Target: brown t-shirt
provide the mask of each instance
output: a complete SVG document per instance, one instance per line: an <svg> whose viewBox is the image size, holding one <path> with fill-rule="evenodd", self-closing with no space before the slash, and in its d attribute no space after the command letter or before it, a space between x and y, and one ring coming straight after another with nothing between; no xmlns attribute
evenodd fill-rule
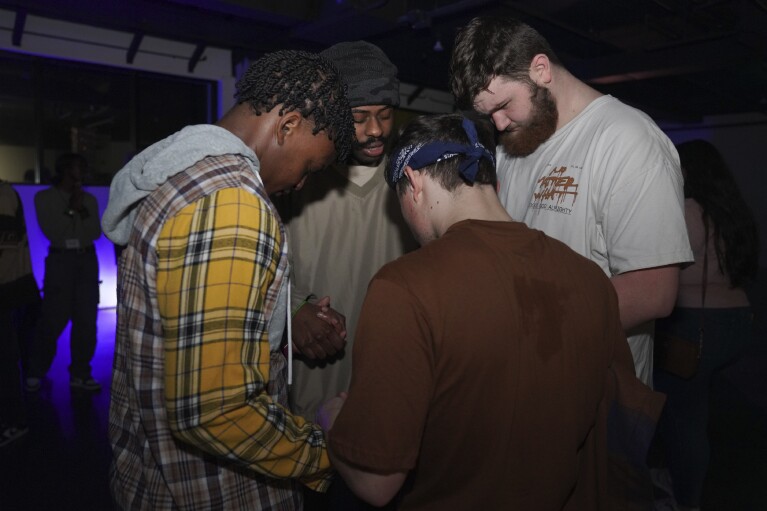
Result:
<svg viewBox="0 0 767 511"><path fill-rule="evenodd" d="M463 221L452 226L441 238L383 267L371 282L361 313L354 352L352 382L348 399L331 432L330 445L336 455L347 462L376 473L411 472L402 492L400 509L449 510L561 509L571 499L577 483L580 503L584 494L597 499L596 465L603 466L604 447L596 448L593 431L604 395L607 370L617 357L629 372L632 363L620 323L616 296L612 286L599 267L552 238L516 222Z"/></svg>

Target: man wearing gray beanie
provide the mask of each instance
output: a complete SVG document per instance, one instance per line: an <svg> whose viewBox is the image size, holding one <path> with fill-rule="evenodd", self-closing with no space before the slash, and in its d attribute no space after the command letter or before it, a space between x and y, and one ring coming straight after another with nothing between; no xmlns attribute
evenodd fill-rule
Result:
<svg viewBox="0 0 767 511"><path fill-rule="evenodd" d="M362 41L338 43L320 53L334 63L344 78L348 87L347 95L352 108L370 105L380 105L395 107L399 105L399 83L396 66L392 64L382 50L373 44Z"/></svg>
<svg viewBox="0 0 767 511"><path fill-rule="evenodd" d="M399 84L396 67L379 47L364 41L338 43L320 53L335 65L348 88L348 97L354 120L356 136L348 162L312 176L312 185L275 200L282 218L288 228L291 264L292 335L295 352L293 382L290 393L292 411L313 422L318 406L348 388L351 376L351 357L357 320L369 281L381 266L418 246L401 216L396 196L384 180L385 159L389 138L393 130L395 109L399 104Z"/></svg>

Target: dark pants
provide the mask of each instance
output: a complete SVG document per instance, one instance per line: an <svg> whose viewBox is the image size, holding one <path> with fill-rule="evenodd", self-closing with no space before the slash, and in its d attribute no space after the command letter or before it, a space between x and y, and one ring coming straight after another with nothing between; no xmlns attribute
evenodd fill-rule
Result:
<svg viewBox="0 0 767 511"><path fill-rule="evenodd" d="M90 363L95 351L97 337L96 326L99 297L99 283L97 255L93 252L88 253L65 252L49 254L46 259L41 313L34 343L31 350L29 376L42 377L48 372L55 356L57 347L57 341L70 319L72 323L70 341L71 363L69 370L71 377L88 378L91 374Z"/></svg>
<svg viewBox="0 0 767 511"><path fill-rule="evenodd" d="M710 456L710 449L707 433L710 389L713 376L720 370L736 361L751 338L753 313L750 308L705 309L703 342L698 370L693 378L686 380L660 370L655 371L654 378L655 390L667 394L667 400L658 428L665 452L668 466L672 479L675 497L680 505L691 507L699 507ZM665 330L693 339L697 338L700 319L700 308L676 308L669 317L659 321Z"/></svg>
<svg viewBox="0 0 767 511"><path fill-rule="evenodd" d="M20 352L17 334L13 319L13 309L0 309L0 423L12 425L17 425L25 423L25 409L22 396L20 367L19 369Z"/></svg>

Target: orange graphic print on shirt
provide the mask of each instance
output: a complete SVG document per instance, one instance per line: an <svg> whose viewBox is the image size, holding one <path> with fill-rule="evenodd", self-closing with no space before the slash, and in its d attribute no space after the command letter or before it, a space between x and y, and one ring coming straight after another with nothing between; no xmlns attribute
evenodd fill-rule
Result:
<svg viewBox="0 0 767 511"><path fill-rule="evenodd" d="M568 167L564 166L560 166L552 169L548 174L543 176L537 181L538 185L537 191L533 195L533 200L530 206L533 209L553 211L570 215L578 195L578 185L573 176L567 174Z"/></svg>

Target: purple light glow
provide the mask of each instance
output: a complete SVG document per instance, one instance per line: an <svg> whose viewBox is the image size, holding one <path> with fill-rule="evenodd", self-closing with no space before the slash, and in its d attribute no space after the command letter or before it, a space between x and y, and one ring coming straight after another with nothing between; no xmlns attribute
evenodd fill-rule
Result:
<svg viewBox="0 0 767 511"><path fill-rule="evenodd" d="M49 243L40 228L36 218L34 203L34 197L37 192L48 187L48 185L33 185L15 184L14 187L21 197L27 228L32 264L33 272L40 288L42 289L45 265L45 258L47 254ZM100 300L99 309L114 308L116 304L116 287L117 269L114 246L103 234L95 243L96 250L99 263L100 289ZM83 188L95 196L98 202L100 218L102 216L108 201L109 187L85 187Z"/></svg>

